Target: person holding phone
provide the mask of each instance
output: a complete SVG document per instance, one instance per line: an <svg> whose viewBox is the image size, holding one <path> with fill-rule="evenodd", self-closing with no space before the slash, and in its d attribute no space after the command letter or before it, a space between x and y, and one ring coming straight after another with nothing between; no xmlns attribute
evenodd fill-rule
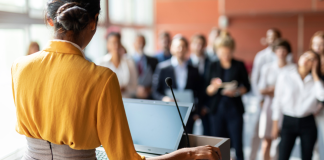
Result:
<svg viewBox="0 0 324 160"><path fill-rule="evenodd" d="M243 119L244 107L242 101L241 96L249 91L251 87L250 86L247 70L246 69L244 63L233 58L233 55L235 47L235 42L233 38L226 32L222 32L219 38L216 39L215 44L215 48L219 61L212 62L210 66L207 80L209 81L209 85L206 90L207 94L210 96L211 102L209 106L210 108L210 115L211 135L218 137L227 137L231 139L232 146L235 148L237 160L244 160L243 147Z"/></svg>

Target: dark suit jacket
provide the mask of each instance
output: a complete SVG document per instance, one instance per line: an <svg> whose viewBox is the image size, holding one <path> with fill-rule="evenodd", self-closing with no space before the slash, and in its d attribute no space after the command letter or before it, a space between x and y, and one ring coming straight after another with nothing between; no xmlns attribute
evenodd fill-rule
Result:
<svg viewBox="0 0 324 160"><path fill-rule="evenodd" d="M158 100L162 100L162 98L166 95L164 91L170 88L166 85L165 80L167 77L171 77L173 81L172 89L177 89L177 85L176 80L174 68L171 63L171 60L166 60L168 61L163 62L158 65L154 75L153 78L152 94L154 99ZM192 65L188 64L187 69L188 67L188 72L187 83L185 89L191 89L194 93L195 100L195 104L198 104L200 99L200 86L201 82L198 70L194 67Z"/></svg>
<svg viewBox="0 0 324 160"><path fill-rule="evenodd" d="M210 99L208 95L206 93L206 88L208 87L209 83L210 82L207 82L208 75L209 73L209 69L210 65L213 61L210 60L207 55L206 55L204 67L204 73L201 75L200 76L201 81L202 85L200 87L200 92L202 95L200 97L201 103L199 103L205 106L208 106L209 104L209 99ZM189 59L188 64L192 65L192 59Z"/></svg>
<svg viewBox="0 0 324 160"><path fill-rule="evenodd" d="M153 75L155 71L158 64L158 60L155 58L148 56L144 54L146 61L146 68L141 75L139 75L138 81L139 85L147 87L151 87L152 85L152 81ZM137 64L136 65L137 67Z"/></svg>
<svg viewBox="0 0 324 160"><path fill-rule="evenodd" d="M152 69L153 73L154 73L157 66L159 62L158 61L156 58L145 55L145 56L147 60L147 66L148 66Z"/></svg>
<svg viewBox="0 0 324 160"><path fill-rule="evenodd" d="M247 91L248 92L251 88L249 80L247 71L243 62L233 59L229 71L229 81L225 82L230 82L234 80L236 80L238 84L238 86L242 86L246 87ZM210 83L212 78L221 78L224 70L221 66L220 61L216 61L211 63L209 70L207 81L206 83ZM216 113L217 111L220 100L223 95L221 95L222 89L219 89L215 95L211 96L211 100L210 107L212 113ZM244 106L242 101L241 96L238 97L234 97L230 99L233 101L237 108L239 112L243 114L244 112Z"/></svg>

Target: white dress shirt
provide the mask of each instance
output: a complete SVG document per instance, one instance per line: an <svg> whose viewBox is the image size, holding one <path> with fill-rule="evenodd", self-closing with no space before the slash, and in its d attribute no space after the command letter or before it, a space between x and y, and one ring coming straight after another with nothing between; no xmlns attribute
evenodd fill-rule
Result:
<svg viewBox="0 0 324 160"><path fill-rule="evenodd" d="M273 111L272 120L278 120L281 114L281 113L285 115L298 118L302 118L310 115L315 113L318 109L320 101L324 101L324 91L323 82L319 81L315 82L313 79L311 74L309 74L302 80L298 72L297 66L280 74L277 80L275 88L275 93L272 106Z"/></svg>
<svg viewBox="0 0 324 160"><path fill-rule="evenodd" d="M258 96L260 100L264 98L263 97L260 93L259 90L259 82L261 74L261 70L263 66L264 65L273 62L277 60L277 57L275 53L273 52L271 47L268 47L263 50L257 53L253 63L253 67L251 75L251 80L252 90L254 94ZM293 61L293 57L291 53L288 55L287 56L287 62L292 63Z"/></svg>
<svg viewBox="0 0 324 160"><path fill-rule="evenodd" d="M177 58L173 56L172 55L171 62L171 63L174 68L175 72L175 76L177 85L177 89L180 90L184 90L186 86L187 82L188 73L187 62L184 63L180 65L178 62Z"/></svg>
<svg viewBox="0 0 324 160"><path fill-rule="evenodd" d="M123 93L122 94L124 98L129 98L133 95L135 94L137 86L137 77L138 79L136 67L131 57L129 57L126 55L123 56L120 63L118 67L115 66L111 61L112 55L110 54L106 54L100 63L100 65L108 68L112 70L112 71L116 73L120 86L126 89L127 90Z"/></svg>
<svg viewBox="0 0 324 160"><path fill-rule="evenodd" d="M80 46L70 41L58 39L54 39L51 41L56 41L70 43L71 44L80 50L84 58L85 58L85 54L83 50L82 50Z"/></svg>
<svg viewBox="0 0 324 160"><path fill-rule="evenodd" d="M295 66L295 64L291 63L286 64L285 66L280 68L278 65L278 62L275 61L264 65L263 66L261 70L260 78L258 86L259 91L260 90L262 90L268 87L275 86L277 79L280 73L286 70L290 70L294 68Z"/></svg>
<svg viewBox="0 0 324 160"><path fill-rule="evenodd" d="M192 53L190 57L192 62L192 65L197 68L198 68L199 74L202 75L204 74L205 66L205 58L206 60L205 56L200 56L199 58L196 54Z"/></svg>

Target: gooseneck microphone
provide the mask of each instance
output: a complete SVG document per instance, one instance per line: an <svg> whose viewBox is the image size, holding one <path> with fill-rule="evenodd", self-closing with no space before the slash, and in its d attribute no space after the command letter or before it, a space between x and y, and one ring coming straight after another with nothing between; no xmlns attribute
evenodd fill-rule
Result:
<svg viewBox="0 0 324 160"><path fill-rule="evenodd" d="M183 119L180 112L177 102L176 97L175 99L174 93L172 87L172 78L168 77L165 79L165 82L167 85L171 90L176 106L181 120L182 124L183 127L186 135L187 147L190 147L190 144L187 129L186 131L186 126L184 124Z"/></svg>

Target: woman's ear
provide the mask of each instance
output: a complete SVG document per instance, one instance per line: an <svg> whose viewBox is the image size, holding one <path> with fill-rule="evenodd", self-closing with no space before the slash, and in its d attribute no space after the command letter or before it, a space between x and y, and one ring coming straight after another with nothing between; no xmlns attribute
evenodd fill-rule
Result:
<svg viewBox="0 0 324 160"><path fill-rule="evenodd" d="M51 26L52 26L53 28L54 24L52 19L48 17L47 19L47 23Z"/></svg>
<svg viewBox="0 0 324 160"><path fill-rule="evenodd" d="M90 25L92 31L94 31L96 29L98 21L98 17L99 13L98 12L95 16L95 20L90 23L91 27Z"/></svg>

